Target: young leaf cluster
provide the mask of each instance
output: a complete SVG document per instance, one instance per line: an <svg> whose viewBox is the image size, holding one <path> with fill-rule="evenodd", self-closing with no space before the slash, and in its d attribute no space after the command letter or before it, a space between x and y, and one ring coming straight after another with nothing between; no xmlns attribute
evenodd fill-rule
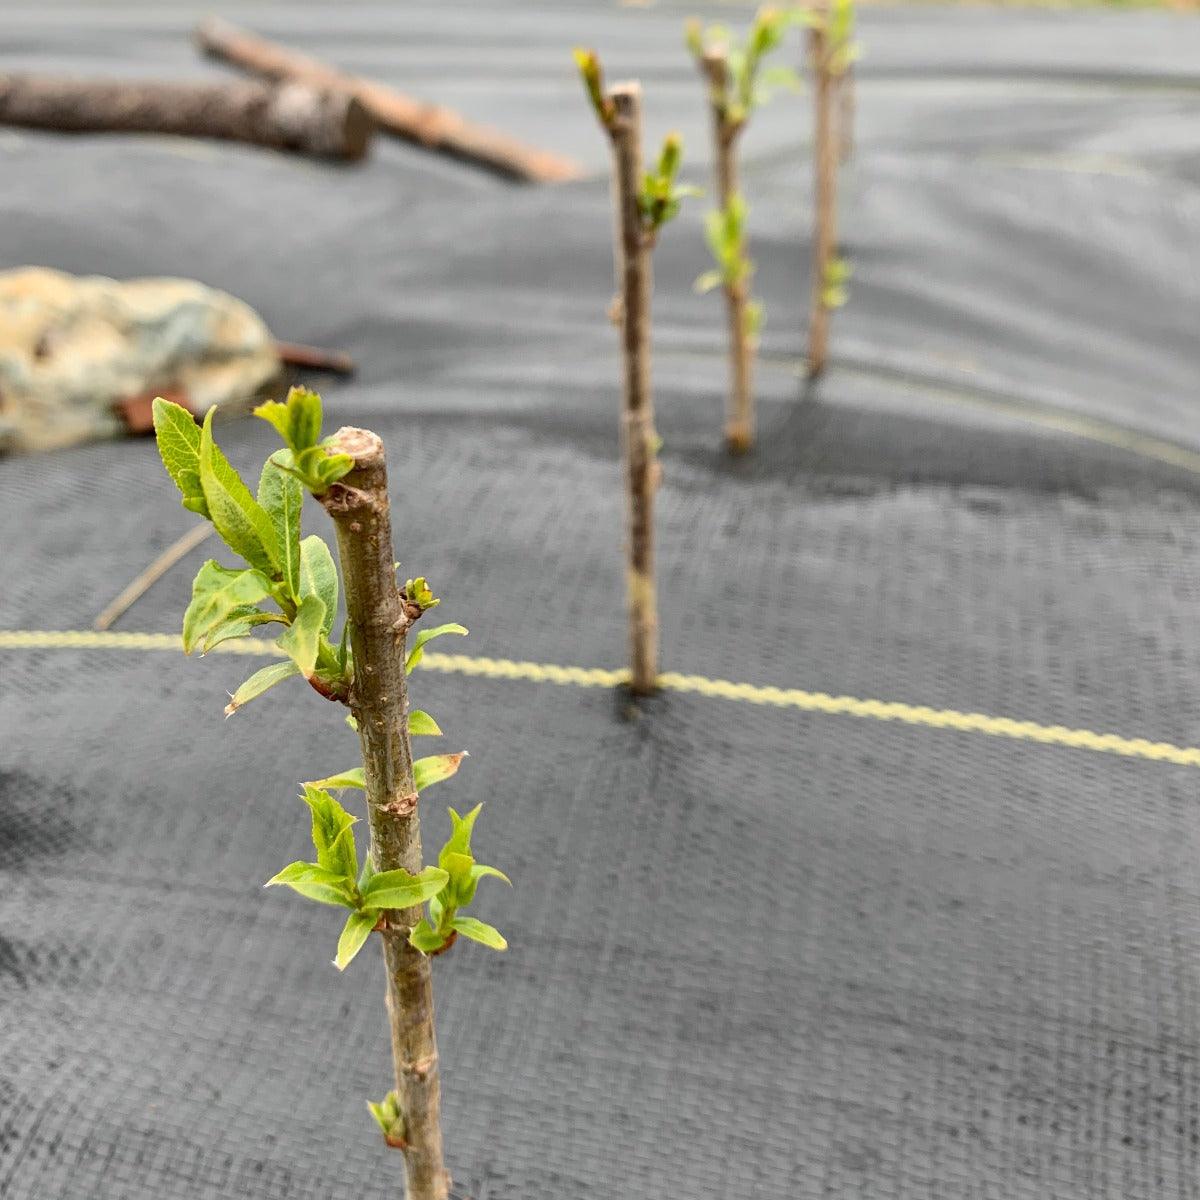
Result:
<svg viewBox="0 0 1200 1200"><path fill-rule="evenodd" d="M709 212L705 218L705 237L717 267L700 275L695 282L695 289L703 294L721 285L731 292L745 289L754 273L755 265L746 253L745 226L747 207L740 194L733 194L724 208ZM763 307L758 301L747 301L744 309L745 335L751 339L756 338L762 325Z"/></svg>
<svg viewBox="0 0 1200 1200"><path fill-rule="evenodd" d="M665 138L654 169L644 172L638 196L638 205L647 239L652 242L660 229L678 214L683 199L703 194L698 188L677 183L677 177L682 159L682 141L677 133L671 133ZM587 95L602 128L612 136L616 127L617 115L616 106L605 88L603 70L596 51L583 48L575 48L573 56Z"/></svg>
<svg viewBox="0 0 1200 1200"><path fill-rule="evenodd" d="M828 0L828 7L824 10L801 10L798 17L806 26L824 31L826 35L826 55L824 63L818 65L835 77L843 75L861 56L861 45L854 39L855 25L855 0Z"/></svg>
<svg viewBox="0 0 1200 1200"><path fill-rule="evenodd" d="M844 258L831 258L826 266L821 293L821 304L828 309L838 308L846 304L848 292L848 282L852 272L850 264Z"/></svg>
<svg viewBox="0 0 1200 1200"><path fill-rule="evenodd" d="M740 194L733 194L724 208L707 213L705 219L705 237L717 269L703 273L696 281L696 290L702 293L722 285L732 288L746 282L753 274L754 264L745 254L745 220L748 208Z"/></svg>
<svg viewBox="0 0 1200 1200"><path fill-rule="evenodd" d="M404 1117L397 1092L389 1091L382 1102L367 1102L368 1107L383 1133L385 1141L390 1146L401 1149L406 1148Z"/></svg>
<svg viewBox="0 0 1200 1200"><path fill-rule="evenodd" d="M491 926L473 917L460 915L459 911L473 902L480 879L491 876L510 884L508 877L496 868L476 863L471 850L472 829L483 805L478 805L463 818L451 807L452 835L440 852L438 866L441 873L441 884L423 899L429 902L428 914L411 931L409 940L413 946L427 954L436 954L448 948L459 934L497 950L505 950L507 943L501 934ZM414 783L419 795L427 788L456 774L466 754L460 752L420 758L413 763ZM304 785L306 799L312 795L329 797L326 789L365 788L364 770L359 766ZM322 898L296 886L295 878L308 885L301 869L324 865L318 855L318 864L292 864L269 882L287 884L313 899ZM370 898L364 893L360 909L369 904ZM412 716L431 721L423 712ZM318 842L314 817L314 843Z"/></svg>
<svg viewBox="0 0 1200 1200"><path fill-rule="evenodd" d="M616 118L615 107L604 86L603 70L597 53L593 50L577 46L573 51L573 57L589 99L600 123L607 130L611 130Z"/></svg>
<svg viewBox="0 0 1200 1200"><path fill-rule="evenodd" d="M288 677L302 675L324 696L345 700L354 671L344 629L339 645L330 641L338 604L339 578L328 546L317 534L301 539L302 485L290 463L269 459L262 470L256 495L251 493L214 441L212 408L200 428L184 408L158 397L153 407L157 443L164 465L181 492L184 507L210 520L226 545L245 563L240 567L226 567L211 559L200 568L183 621L184 652L206 652L226 640L248 636L256 626L273 623L284 626L275 643L289 660L260 669L233 694L227 715ZM291 436L310 441L308 475L332 480L349 470L345 456L330 455L318 444L322 405L317 395L294 389L286 405L274 405L296 423Z"/></svg>
<svg viewBox="0 0 1200 1200"><path fill-rule="evenodd" d="M712 51L724 52L729 66L728 78L721 87L714 87L713 100L730 135L743 127L752 111L766 102L775 89L799 90L800 78L794 70L785 66L765 67L764 59L781 45L789 27L804 20L797 10L764 6L758 10L743 43L735 45L730 31L725 26L715 25L706 28L694 17L685 25L685 43L704 71L705 56Z"/></svg>
<svg viewBox="0 0 1200 1200"><path fill-rule="evenodd" d="M439 867L447 877L445 884L428 902L428 914L412 929L409 940L414 947L428 954L437 954L448 948L459 935L501 952L507 948L507 941L494 927L474 917L460 915L460 911L473 903L480 880L491 876L510 884L508 877L497 868L476 863L471 850L472 830L483 805L478 805L464 817L451 807L452 834L439 853Z"/></svg>
<svg viewBox="0 0 1200 1200"><path fill-rule="evenodd" d="M370 933L381 926L386 911L408 909L421 904L443 891L450 877L441 867L426 867L416 876L402 869L374 872L369 855L365 857L360 872L353 828L358 819L348 813L330 793L319 786L306 783L302 797L312 814L312 839L316 852L316 862L294 861L268 881L265 886L285 885L313 901L351 910L338 941L335 964L340 971L346 968L369 938Z"/></svg>
<svg viewBox="0 0 1200 1200"><path fill-rule="evenodd" d="M648 237L653 238L662 227L677 215L685 198L702 195L702 191L694 186L677 184L677 176L682 158L682 141L677 133L670 133L664 140L655 169L644 174L639 199L639 207Z"/></svg>
<svg viewBox="0 0 1200 1200"><path fill-rule="evenodd" d="M292 387L285 402L269 401L255 408L254 414L272 424L288 447L272 456L274 464L293 476L312 494L319 496L352 469L353 459L348 455L329 452L332 439L321 440L322 403L318 394L303 388Z"/></svg>

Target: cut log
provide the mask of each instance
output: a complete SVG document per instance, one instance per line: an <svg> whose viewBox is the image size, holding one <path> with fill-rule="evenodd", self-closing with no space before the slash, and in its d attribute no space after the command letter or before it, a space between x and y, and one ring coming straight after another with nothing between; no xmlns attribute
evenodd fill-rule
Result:
<svg viewBox="0 0 1200 1200"><path fill-rule="evenodd" d="M468 122L453 110L419 101L379 83L337 71L321 62L240 29L219 18L209 18L196 31L197 42L207 54L273 80L288 80L326 89L340 89L359 98L381 129L423 146L481 165L506 177L529 182L561 182L582 177L583 169L573 160L529 146L500 131Z"/></svg>
<svg viewBox="0 0 1200 1200"><path fill-rule="evenodd" d="M64 132L97 132L156 133L231 140L334 159L359 160L366 154L372 130L371 118L361 103L347 92L291 82L276 86L254 81L214 84L73 79L0 73L0 124Z"/></svg>

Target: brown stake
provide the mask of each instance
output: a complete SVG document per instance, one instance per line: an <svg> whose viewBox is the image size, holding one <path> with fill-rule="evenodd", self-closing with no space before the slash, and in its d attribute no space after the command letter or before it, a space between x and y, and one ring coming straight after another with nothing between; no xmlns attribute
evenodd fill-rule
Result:
<svg viewBox="0 0 1200 1200"><path fill-rule="evenodd" d="M205 53L271 79L286 79L355 94L382 129L415 143L479 164L511 178L533 182L560 182L582 177L583 170L575 161L524 144L499 131L470 123L454 111L417 100L384 85L335 70L324 63L247 32L215 17L200 24L195 37Z"/></svg>
<svg viewBox="0 0 1200 1200"><path fill-rule="evenodd" d="M652 288L651 246L638 200L643 178L641 127L641 87L636 81L614 85L607 95L613 106L613 118L609 128L614 160L614 194L617 220L616 271L620 299L619 312L623 352L623 408L621 434L627 495L629 565L627 579L631 651L631 688L635 694L649 694L657 689L657 609L654 566L654 501L658 478L657 449L651 385L650 307Z"/></svg>
<svg viewBox="0 0 1200 1200"><path fill-rule="evenodd" d="M297 82L276 86L251 81L222 84L191 84L167 82L88 80L0 74L0 124L65 132L112 132L169 134L230 140L336 159L357 160L366 155L371 133L371 120L360 101L343 92L322 90Z"/></svg>
<svg viewBox="0 0 1200 1200"><path fill-rule="evenodd" d="M755 419L752 388L753 338L748 328L748 279L723 284L730 341L731 386L727 404L726 443L731 452L744 453L752 448L755 435ZM727 210L739 191L736 145L746 121L731 118L729 108L730 79L727 50L722 45L706 48L699 60L701 70L709 84L715 155L715 179L718 199L723 210ZM739 258L746 259L748 249L744 233Z"/></svg>
<svg viewBox="0 0 1200 1200"><path fill-rule="evenodd" d="M374 432L343 427L332 440L332 452L351 455L356 467L320 498L335 523L355 670L350 706L358 724L363 757L371 859L376 871L403 869L416 876L424 867L408 725L405 631L420 612L407 604L396 582L384 447ZM447 1200L450 1179L444 1167L440 1111L440 1086L430 959L409 944L408 933L423 915L419 907L387 913L387 925L381 930L388 981L387 996L397 1097L402 1115L408 1200Z"/></svg>
<svg viewBox="0 0 1200 1200"><path fill-rule="evenodd" d="M815 219L811 322L809 338L808 370L811 377L821 374L826 366L829 332L829 307L827 303L827 285L836 247L836 206L838 150L835 133L832 105L835 83L830 60L830 40L825 20L809 28L809 50L814 82L814 123ZM828 18L828 5L822 5L818 11Z"/></svg>

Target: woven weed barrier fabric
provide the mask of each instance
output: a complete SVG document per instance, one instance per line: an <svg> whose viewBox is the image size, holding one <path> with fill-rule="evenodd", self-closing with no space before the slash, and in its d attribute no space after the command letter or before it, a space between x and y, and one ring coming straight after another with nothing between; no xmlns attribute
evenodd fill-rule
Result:
<svg viewBox="0 0 1200 1200"><path fill-rule="evenodd" d="M708 173L700 86L680 44L680 6L461 4L225 5L241 23L581 159L592 175L569 187L522 188L391 142L356 169L200 141L0 133L0 268L35 262L79 273L189 275L248 300L282 338L347 348L362 366L356 379L325 387L330 422L370 425L388 442L398 554L407 573L430 575L475 664L414 674L412 696L472 758L425 799L428 845L446 836L445 805L486 804L476 847L516 882L487 896L486 911L512 942L505 956L466 945L436 963L448 1154L457 1185L476 1200L745 1199L1145 1200L1200 1195L1199 773L1185 751L1200 744L1200 420L1195 319L1200 294L1200 26L1178 15L886 9L863 14L857 151L844 176L843 240L855 273L820 386L800 380L810 212L809 112L803 96L764 109L744 143L757 285L766 302L758 452L733 463L718 449L725 380L719 301L690 290L705 262L699 201L664 235L656 260L655 372L665 471L658 520L664 670L756 687L669 689L633 714L617 690L571 668L620 668L625 655L615 338L604 317L612 286L606 150L570 74L569 47L595 43L613 75L643 78L651 137L681 127L697 183ZM131 441L0 463L0 1194L7 1200L309 1200L398 1194L400 1161L383 1147L363 1104L389 1086L381 970L373 954L336 973L332 913L259 884L306 849L296 783L352 764L358 747L336 712L304 688L281 689L225 722L223 700L260 662L223 653L191 661L153 642L19 643L19 630L78 630L189 523L150 443ZM213 78L186 40L199 8L125 3L7 5L0 69ZM116 628L173 633L207 545L157 583ZM241 419L217 430L233 463L250 472L275 443L263 423ZM1057 727L1169 743L1179 754L1107 753L1044 731ZM1022 735L969 721L972 712L1029 722ZM840 706L817 693L913 706ZM315 504L306 529L329 533Z"/></svg>

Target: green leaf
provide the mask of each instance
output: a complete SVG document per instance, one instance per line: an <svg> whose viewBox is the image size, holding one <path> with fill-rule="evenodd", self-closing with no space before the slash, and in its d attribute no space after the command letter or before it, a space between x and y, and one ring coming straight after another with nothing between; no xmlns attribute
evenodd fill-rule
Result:
<svg viewBox="0 0 1200 1200"><path fill-rule="evenodd" d="M442 736L442 731L434 719L427 713L421 710L410 710L408 718L408 731L411 736Z"/></svg>
<svg viewBox="0 0 1200 1200"><path fill-rule="evenodd" d="M327 637L331 631L337 610L339 591L338 575L329 546L320 536L315 534L307 537L300 544L299 597L317 596L324 604L324 615L321 630Z"/></svg>
<svg viewBox="0 0 1200 1200"><path fill-rule="evenodd" d="M259 406L254 411L254 415L267 421L274 426L287 446L297 454L318 444L322 420L322 402L319 394L301 387L292 387L289 391L285 403L270 401Z"/></svg>
<svg viewBox="0 0 1200 1200"><path fill-rule="evenodd" d="M207 518L209 513L200 480L199 459L201 432L192 415L179 405L159 397L153 401L153 420L159 453L165 467L181 493L183 507Z"/></svg>
<svg viewBox="0 0 1200 1200"><path fill-rule="evenodd" d="M246 636L255 628L261 625L274 622L284 623L285 619L280 613L264 612L252 607L240 610L205 637L202 652L207 653L224 641Z"/></svg>
<svg viewBox="0 0 1200 1200"><path fill-rule="evenodd" d="M452 824L452 833L442 849L439 859L439 865L443 865L442 861L445 856L455 853L471 856L471 839L474 825L482 809L482 804L478 804L463 818L452 806L448 810Z"/></svg>
<svg viewBox="0 0 1200 1200"><path fill-rule="evenodd" d="M502 951L507 950L507 940L492 926L475 918L467 916L455 916L451 922L451 927L461 935L495 950Z"/></svg>
<svg viewBox="0 0 1200 1200"><path fill-rule="evenodd" d="M333 842L324 856L318 854L319 863L329 869L342 874L351 884L359 872L357 850L352 824L346 827Z"/></svg>
<svg viewBox="0 0 1200 1200"><path fill-rule="evenodd" d="M206 413L199 446L199 478L211 520L225 543L252 566L272 574L280 567L280 551L271 519L250 493L240 478L213 441L212 424L215 407Z"/></svg>
<svg viewBox="0 0 1200 1200"><path fill-rule="evenodd" d="M472 879L477 884L482 878L489 877L495 877L512 887L511 879L503 872L494 867L480 864L477 864L472 867Z"/></svg>
<svg viewBox="0 0 1200 1200"><path fill-rule="evenodd" d="M449 623L440 626L420 630L413 639L407 656L405 665L406 673L411 673L424 656L424 648L428 642L435 638L449 634L464 636L468 635L468 630L460 624L454 623Z"/></svg>
<svg viewBox="0 0 1200 1200"><path fill-rule="evenodd" d="M339 970L344 970L355 957L367 941L379 918L379 913L370 909L349 914L338 941L337 952L334 962Z"/></svg>
<svg viewBox="0 0 1200 1200"><path fill-rule="evenodd" d="M356 767L320 780L310 782L305 785L307 787L338 790L348 788L354 788L365 789L365 777L364 768Z"/></svg>
<svg viewBox="0 0 1200 1200"><path fill-rule="evenodd" d="M190 654L198 645L204 650L211 648L205 643L223 624L233 619L245 619L255 611L255 605L271 595L271 582L265 575L254 569L224 567L210 559L203 564L193 582L192 598L184 614L182 634L185 653Z"/></svg>
<svg viewBox="0 0 1200 1200"><path fill-rule="evenodd" d="M452 897L455 908L465 908L474 901L479 882L486 877L497 877L511 887L511 880L497 868L476 863L470 853L450 853L442 855L440 862L450 875L452 884Z"/></svg>
<svg viewBox="0 0 1200 1200"><path fill-rule="evenodd" d="M405 909L421 904L435 896L448 882L449 876L445 870L435 867L426 867L416 876L400 869L373 874L364 886L362 893L364 905L379 909Z"/></svg>
<svg viewBox="0 0 1200 1200"><path fill-rule="evenodd" d="M448 875L450 886L447 895L441 898L447 905L455 908L467 906L475 893L471 881L471 872L474 865L474 860L470 853L448 852L444 849L439 858L439 865Z"/></svg>
<svg viewBox="0 0 1200 1200"><path fill-rule="evenodd" d="M266 883L265 887L282 885L287 886L309 899L329 905L357 909L352 894L345 878L316 864L299 861L290 864Z"/></svg>
<svg viewBox="0 0 1200 1200"><path fill-rule="evenodd" d="M576 47L573 51L573 57L591 104L602 126L609 127L615 115L613 103L604 92L603 74L597 54L594 50Z"/></svg>
<svg viewBox="0 0 1200 1200"><path fill-rule="evenodd" d="M300 567L301 557L300 534L303 491L297 479L269 458L263 467L258 488L258 502L271 519L280 553L280 571L293 600L300 601Z"/></svg>
<svg viewBox="0 0 1200 1200"><path fill-rule="evenodd" d="M671 133L664 140L660 153L658 172L660 179L664 179L669 183L673 181L681 163L682 153L682 142L678 133Z"/></svg>
<svg viewBox="0 0 1200 1200"><path fill-rule="evenodd" d="M240 708L272 687L286 679L299 674L299 668L291 661L273 663L260 669L242 684L232 696L230 702L225 709L225 716L231 715Z"/></svg>
<svg viewBox="0 0 1200 1200"><path fill-rule="evenodd" d="M413 765L414 784L419 793L434 783L450 778L457 772L462 760L469 755L465 752L431 756L416 760Z"/></svg>
<svg viewBox="0 0 1200 1200"><path fill-rule="evenodd" d="M314 595L307 595L301 602L291 625L276 641L276 645L288 655L306 678L311 678L314 673L325 620L325 606L321 599Z"/></svg>
<svg viewBox="0 0 1200 1200"><path fill-rule="evenodd" d="M423 918L410 930L409 941L418 951L428 954L438 951L444 946L446 938L434 929L427 919Z"/></svg>
<svg viewBox="0 0 1200 1200"><path fill-rule="evenodd" d="M290 446L290 424L287 404L272 400L259 405L253 411L253 415L266 421L274 427L286 445Z"/></svg>
<svg viewBox="0 0 1200 1200"><path fill-rule="evenodd" d="M351 882L357 877L357 856L354 844L352 827L356 821L329 793L306 783L302 797L312 813L312 840L317 851L318 865Z"/></svg>

